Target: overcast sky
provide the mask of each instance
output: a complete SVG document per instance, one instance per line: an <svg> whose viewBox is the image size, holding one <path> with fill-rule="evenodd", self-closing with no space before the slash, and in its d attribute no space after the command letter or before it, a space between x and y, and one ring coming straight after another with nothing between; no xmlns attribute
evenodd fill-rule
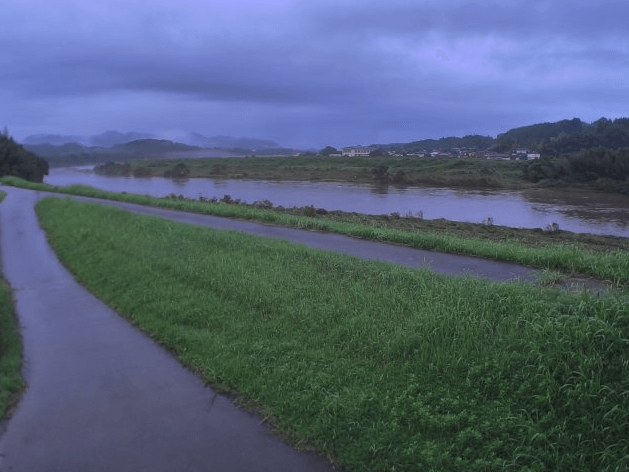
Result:
<svg viewBox="0 0 629 472"><path fill-rule="evenodd" d="M625 0L503 0L497 1L411 0L2 0L0 36L0 121L18 141L31 134L52 133L82 135L98 134L108 130L149 132L168 139L192 130L210 136L218 134L272 139L285 146L314 147L397 142L471 134L494 135L511 128L541 122L578 117L588 121L629 116L629 2Z"/></svg>

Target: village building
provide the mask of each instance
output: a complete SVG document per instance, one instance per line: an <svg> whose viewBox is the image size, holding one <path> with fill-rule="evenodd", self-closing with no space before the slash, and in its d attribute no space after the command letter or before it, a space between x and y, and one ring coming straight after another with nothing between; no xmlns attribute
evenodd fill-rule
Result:
<svg viewBox="0 0 629 472"><path fill-rule="evenodd" d="M368 157L371 152L376 149L372 147L350 147L342 149L342 157Z"/></svg>

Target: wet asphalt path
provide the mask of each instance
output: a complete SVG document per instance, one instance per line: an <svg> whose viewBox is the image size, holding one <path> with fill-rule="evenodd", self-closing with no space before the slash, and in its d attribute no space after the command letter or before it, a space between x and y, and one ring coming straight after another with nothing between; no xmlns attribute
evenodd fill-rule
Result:
<svg viewBox="0 0 629 472"><path fill-rule="evenodd" d="M239 220L182 212L127 203L42 192L36 192L40 199L49 196L60 198L68 198L79 201L92 202L115 207L138 214L163 218L186 224L224 230L232 230L269 238L283 239L317 249L341 253L369 260L377 260L413 268L427 268L435 272L452 276L471 275L499 282L504 282L516 280L533 281L539 276L540 272L520 265L475 257L443 253L413 248L405 246L358 239L336 234L279 227Z"/></svg>
<svg viewBox="0 0 629 472"><path fill-rule="evenodd" d="M59 263L39 227L33 207L38 199L48 196L86 201L92 199L3 187L8 194L0 209L0 225L3 273L13 289L24 342L25 374L28 388L13 416L0 434L0 471L152 471L324 471L333 469L326 461L312 454L296 452L271 435L260 419L234 407L227 398L217 395L196 377L180 366L174 358L81 287ZM535 278L535 271L510 264L469 257L450 255L328 234L269 226L254 223L172 211L96 199L99 203L142 214L160 217L187 224L245 232L259 236L284 239L319 249L330 250L368 259L375 259L452 275L470 274L499 281Z"/></svg>
<svg viewBox="0 0 629 472"><path fill-rule="evenodd" d="M25 376L28 387L16 411L0 433L0 471L39 472L162 471L166 472L229 471L331 471L331 464L316 455L297 452L273 436L259 418L235 408L227 398L217 395L161 348L76 283L55 257L38 225L32 206L40 196L31 191L2 187L8 194L0 208L0 224L3 273L13 289L24 344Z"/></svg>

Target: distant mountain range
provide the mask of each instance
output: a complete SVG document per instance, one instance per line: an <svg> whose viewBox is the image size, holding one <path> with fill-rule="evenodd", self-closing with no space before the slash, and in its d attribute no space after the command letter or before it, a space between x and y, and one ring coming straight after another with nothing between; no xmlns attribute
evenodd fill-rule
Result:
<svg viewBox="0 0 629 472"><path fill-rule="evenodd" d="M178 158L221 157L255 155L292 155L296 150L282 147L272 140L223 136L208 137L196 132L191 132L172 141L156 139L148 133L108 131L99 135L89 136L53 135L31 135L24 140L24 148L48 160L51 165L56 166L147 158ZM587 123L575 118L551 123L541 123L512 129L495 137L475 135L460 137L446 137L439 139L428 139L407 143L373 144L369 147L385 150L412 152L451 152L455 150L469 149L507 153L521 149L537 152L549 157L576 153L583 149L603 148L610 149L629 148L629 118L610 119L602 118L592 123Z"/></svg>
<svg viewBox="0 0 629 472"><path fill-rule="evenodd" d="M136 140L143 139L148 139L155 138L153 134L133 132L123 133L115 131L108 131L99 135L87 136L66 135L50 134L40 134L27 136L24 140L24 144L29 145L39 145L48 144L57 146L74 143L89 146L110 147L118 144L122 144Z"/></svg>
<svg viewBox="0 0 629 472"><path fill-rule="evenodd" d="M116 131L108 131L102 134L89 136L46 134L30 135L25 138L23 144L28 145L46 145L61 146L69 144L78 144L89 147L110 147L140 140L157 140L156 136L148 133L131 132L123 133ZM221 135L208 137L196 132L192 132L176 138L172 141L190 146L214 149L242 149L252 151L263 149L281 148L279 144L271 140L250 138L237 138Z"/></svg>
<svg viewBox="0 0 629 472"><path fill-rule="evenodd" d="M132 132L124 133L109 131L100 135L88 136L64 135L29 135L24 141L24 148L44 158L53 166L62 166L98 163L113 161L124 161L132 159L153 159L168 158L177 159L215 157L236 157L248 155L288 155L294 153L293 149L281 148L275 141L250 138L235 138L227 136L207 137L198 133L190 133L179 138L175 141L156 139L151 134Z"/></svg>

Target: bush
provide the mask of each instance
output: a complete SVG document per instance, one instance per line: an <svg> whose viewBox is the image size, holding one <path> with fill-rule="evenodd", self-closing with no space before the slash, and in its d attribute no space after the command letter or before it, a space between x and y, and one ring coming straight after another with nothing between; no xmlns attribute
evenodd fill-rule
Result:
<svg viewBox="0 0 629 472"><path fill-rule="evenodd" d="M169 178L186 178L189 176L190 172L187 166L183 163L180 163L170 169L164 171L164 177Z"/></svg>

